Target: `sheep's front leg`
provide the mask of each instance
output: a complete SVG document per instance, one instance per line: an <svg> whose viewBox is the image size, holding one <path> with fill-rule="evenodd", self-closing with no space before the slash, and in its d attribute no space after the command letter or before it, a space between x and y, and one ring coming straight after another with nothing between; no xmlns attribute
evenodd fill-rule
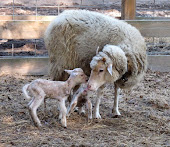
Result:
<svg viewBox="0 0 170 147"><path fill-rule="evenodd" d="M92 117L92 104L90 100L88 99L86 103L86 106L88 110L88 119L90 119L91 121Z"/></svg>
<svg viewBox="0 0 170 147"><path fill-rule="evenodd" d="M67 111L67 109L65 105L65 99L63 99L59 102L60 106L60 111L61 119L61 123L63 127L67 127L66 117Z"/></svg>
<svg viewBox="0 0 170 147"><path fill-rule="evenodd" d="M100 119L101 119L101 116L99 112L99 107L101 99L102 91L102 90L100 87L97 92L97 95L95 107L95 118Z"/></svg>
<svg viewBox="0 0 170 147"><path fill-rule="evenodd" d="M112 110L114 118L115 117L120 116L121 115L118 109L118 105L119 99L120 88L115 84L114 85L115 90L114 99L114 105Z"/></svg>

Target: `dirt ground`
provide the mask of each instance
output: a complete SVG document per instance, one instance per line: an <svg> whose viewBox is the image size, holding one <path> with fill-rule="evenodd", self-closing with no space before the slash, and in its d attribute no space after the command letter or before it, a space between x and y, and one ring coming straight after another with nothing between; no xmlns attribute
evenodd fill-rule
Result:
<svg viewBox="0 0 170 147"><path fill-rule="evenodd" d="M102 119L100 120L93 119L93 122L88 122L86 116L81 116L74 112L67 120L68 128L66 129L62 128L59 122L58 118L57 101L49 99L47 101L47 110L45 114L43 104L38 108L38 115L43 125L42 129L37 129L33 124L27 109L28 100L25 100L22 95L21 89L23 85L35 79L40 78L49 79L48 76L39 77L35 76L5 75L0 75L0 147L7 147L14 146L21 147L25 146L34 147L61 146L81 147L92 146L97 146L104 147L108 146L125 147L166 147L170 146L170 96L170 73L164 73L148 71L143 81L129 93L121 91L119 106L120 111L122 115L120 118L112 118L111 111L113 103L113 94L114 90L112 85L107 85L104 92L100 108ZM92 98L93 106L96 97L94 93Z"/></svg>

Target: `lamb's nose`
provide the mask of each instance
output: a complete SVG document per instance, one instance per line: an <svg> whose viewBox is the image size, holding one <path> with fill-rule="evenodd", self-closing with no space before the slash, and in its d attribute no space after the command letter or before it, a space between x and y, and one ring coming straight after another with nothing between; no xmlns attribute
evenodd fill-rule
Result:
<svg viewBox="0 0 170 147"><path fill-rule="evenodd" d="M89 78L87 77L89 76L86 76L86 80L87 82Z"/></svg>
<svg viewBox="0 0 170 147"><path fill-rule="evenodd" d="M87 87L87 89L90 89L91 87L92 86L88 84Z"/></svg>

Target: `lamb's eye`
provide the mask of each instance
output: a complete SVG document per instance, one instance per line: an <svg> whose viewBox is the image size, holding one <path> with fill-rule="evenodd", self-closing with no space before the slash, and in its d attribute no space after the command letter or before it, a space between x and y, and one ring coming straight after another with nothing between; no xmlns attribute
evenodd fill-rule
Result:
<svg viewBox="0 0 170 147"><path fill-rule="evenodd" d="M103 70L99 70L99 72L103 72Z"/></svg>

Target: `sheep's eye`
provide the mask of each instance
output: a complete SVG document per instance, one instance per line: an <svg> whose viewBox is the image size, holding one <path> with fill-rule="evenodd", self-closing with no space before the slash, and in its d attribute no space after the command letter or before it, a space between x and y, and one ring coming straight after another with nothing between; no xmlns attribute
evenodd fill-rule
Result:
<svg viewBox="0 0 170 147"><path fill-rule="evenodd" d="M105 70L101 69L100 68L99 72L103 72Z"/></svg>

